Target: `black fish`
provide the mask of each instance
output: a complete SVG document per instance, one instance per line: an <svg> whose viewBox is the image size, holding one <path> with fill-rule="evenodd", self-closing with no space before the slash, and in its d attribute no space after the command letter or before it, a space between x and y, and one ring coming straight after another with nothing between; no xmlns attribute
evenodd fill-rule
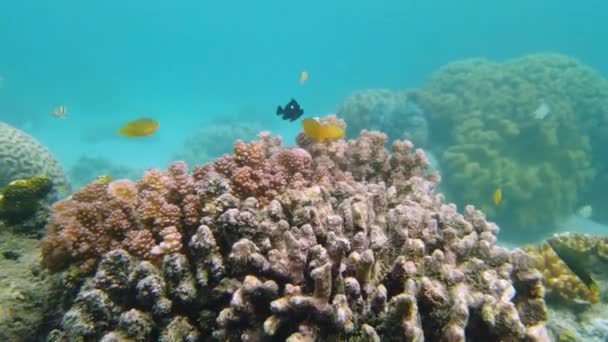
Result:
<svg viewBox="0 0 608 342"><path fill-rule="evenodd" d="M297 120L300 116L302 116L304 112L303 110L297 102L293 99L291 99L291 101L285 105L284 109L283 107L279 106L277 108L276 114L282 116L282 119L287 120L293 121Z"/></svg>
<svg viewBox="0 0 608 342"><path fill-rule="evenodd" d="M573 249L567 246L562 242L559 241L559 235L546 240L547 242L558 256L575 275L592 291L597 291L598 287L589 271L589 266L582 260L581 255L577 255L577 252Z"/></svg>

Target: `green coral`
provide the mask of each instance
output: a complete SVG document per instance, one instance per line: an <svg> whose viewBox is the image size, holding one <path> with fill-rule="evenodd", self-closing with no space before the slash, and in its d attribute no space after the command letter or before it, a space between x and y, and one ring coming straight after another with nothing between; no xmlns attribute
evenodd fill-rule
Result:
<svg viewBox="0 0 608 342"><path fill-rule="evenodd" d="M0 122L0 187L4 187L14 180L34 177L42 175L50 177L53 181L56 190L66 193L70 191L70 182L63 169L62 165L52 154L48 149L31 136L24 132L5 123Z"/></svg>
<svg viewBox="0 0 608 342"><path fill-rule="evenodd" d="M4 220L11 224L22 222L33 217L40 208L41 203L44 201L51 190L53 185L51 178L43 176L26 179L19 179L12 182L6 187L0 191L0 219Z"/></svg>
<svg viewBox="0 0 608 342"><path fill-rule="evenodd" d="M569 57L556 54L538 54L516 59L500 64L481 59L471 59L449 64L438 71L417 94L417 100L426 112L431 122L433 149L439 154L449 197L461 204L471 203L481 208L491 218L507 228L505 232L517 234L533 227L548 227L575 211L581 200L580 196L593 182L601 145L606 138L596 126L608 123L608 82L592 69ZM550 107L550 114L541 120L535 119L532 113L544 103ZM497 206L492 202L492 195L497 188L502 188L503 201Z"/></svg>

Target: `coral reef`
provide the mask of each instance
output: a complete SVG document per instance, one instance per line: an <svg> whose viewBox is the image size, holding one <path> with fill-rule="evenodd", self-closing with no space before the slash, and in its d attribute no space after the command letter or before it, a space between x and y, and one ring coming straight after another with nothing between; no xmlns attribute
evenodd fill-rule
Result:
<svg viewBox="0 0 608 342"><path fill-rule="evenodd" d="M544 242L537 246L527 248L528 251L532 253L537 257L535 266L544 273L544 284L548 292L549 298L553 295L558 297L563 300L571 302L599 303L599 293L588 288L568 267L553 250L548 243Z"/></svg>
<svg viewBox="0 0 608 342"><path fill-rule="evenodd" d="M566 265L553 250L548 243L544 242L536 246L525 247L535 258L535 266L544 274L544 283L547 290L546 300L551 318L547 325L551 335L555 341L591 341L604 342L608 334L608 295L606 291L608 284L608 237L602 236L595 236L577 233L566 233L552 236L551 240L554 245L568 247L578 257L577 266L582 266L589 272L598 288L589 288Z"/></svg>
<svg viewBox="0 0 608 342"><path fill-rule="evenodd" d="M515 238L524 229L550 229L555 222L569 215L585 202L581 195L593 184L598 162L607 158L601 152L606 144L608 119L608 82L598 73L575 59L556 54L532 55L498 64L482 59L470 59L449 64L436 72L414 98L430 117L432 150L443 152L438 155L446 176L447 196L459 203L474 203L502 226L508 237ZM501 205L495 206L490 199L496 187L501 187L504 195ZM549 110L548 115L542 119L534 118L534 112L544 104Z"/></svg>
<svg viewBox="0 0 608 342"><path fill-rule="evenodd" d="M580 281L570 283L571 289L553 286L556 281L567 281L571 279L572 273L564 274L558 280L554 277L544 278L548 292L547 300L551 319L548 323L548 328L555 341L586 341L605 342L608 332L608 294L606 290L608 286L608 238L604 236L597 236L575 233L558 234L552 238L559 244L574 249L580 257L581 263L588 269L599 288L598 294L590 298L588 289L579 287ZM539 265L546 277L547 269ZM540 257L547 259L549 255L545 254ZM554 296L557 290L559 297ZM572 297L577 293L580 297Z"/></svg>
<svg viewBox="0 0 608 342"><path fill-rule="evenodd" d="M22 223L26 220L34 218L39 210L45 210L44 203L52 189L52 182L51 178L44 176L40 176L27 179L18 179L11 182L7 186L0 190L0 220L4 220L10 224Z"/></svg>
<svg viewBox="0 0 608 342"><path fill-rule="evenodd" d="M70 178L75 188L79 188L87 184L98 177L104 175L108 175L115 179L129 179L134 180L139 178L143 170L139 170L127 166L114 163L106 158L98 157L80 156L70 168L69 171Z"/></svg>
<svg viewBox="0 0 608 342"><path fill-rule="evenodd" d="M43 248L43 265L54 271L74 266L90 273L60 325L48 336L51 341L75 341L84 339L187 341L214 339L224 341L302 340L431 341L436 340L465 341L512 340L548 340L545 328L546 314L541 272L530 266L533 260L522 250L509 251L496 245L498 226L485 220L483 213L468 205L462 215L439 194L432 194L439 175L426 173L428 163L422 150L414 150L409 141L394 141L392 151L385 150L386 136L377 132L363 132L357 140L314 143L299 135L300 150L286 149L266 133L253 143L236 142L233 153L188 174L185 163L173 163L166 172L150 169L137 183L107 184L93 183L75 193L72 199L57 203ZM246 167L249 177L261 170L264 177L246 182L231 177ZM271 159L276 171L262 167ZM279 177L287 183L274 184Z"/></svg>
<svg viewBox="0 0 608 342"><path fill-rule="evenodd" d="M343 100L337 107L337 115L349 123L349 137L356 137L362 129L386 132L390 141L398 139L407 139L419 146L427 146L429 133L428 122L421 108L411 100L411 91L394 91L386 89L369 89L356 92Z"/></svg>
<svg viewBox="0 0 608 342"><path fill-rule="evenodd" d="M55 190L66 192L70 192L70 182L63 169L59 161L52 155L50 151L31 136L24 132L5 123L0 122L0 187L4 187L16 179L23 179L41 176L46 176L52 179Z"/></svg>
<svg viewBox="0 0 608 342"><path fill-rule="evenodd" d="M207 163L231 151L235 140L240 139L246 141L250 141L255 140L257 133L264 129L259 123L253 122L246 122L237 119L233 120L228 120L214 121L202 127L185 140L182 148L174 154L173 160L182 160L191 165Z"/></svg>

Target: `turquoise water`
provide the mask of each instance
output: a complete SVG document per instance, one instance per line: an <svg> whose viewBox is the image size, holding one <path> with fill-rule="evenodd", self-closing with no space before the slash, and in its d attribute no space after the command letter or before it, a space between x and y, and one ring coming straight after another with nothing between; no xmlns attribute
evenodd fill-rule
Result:
<svg viewBox="0 0 608 342"><path fill-rule="evenodd" d="M417 86L442 64L462 58L479 57L502 60L533 52L556 51L574 56L603 72L608 72L608 53L601 41L608 31L602 16L608 9L606 2L544 1L511 1L501 4L484 1L384 1L375 3L354 1L292 1L233 2L181 1L177 3L161 1L107 1L96 3L61 1L5 1L0 4L0 76L4 79L0 94L0 113L2 120L26 130L45 144L69 167L79 155L100 156L136 166L163 166L193 129L215 117L240 116L244 119L264 122L268 129L281 133L290 142L300 125L281 122L274 117L274 108L295 96L309 115L323 115L334 111L336 103L355 90L370 88L404 88ZM149 116L161 122L159 133L150 138L128 141L117 136L114 131L121 123L142 116ZM68 106L70 114L68 120L56 120L47 113L60 103ZM298 82L299 74L306 68L311 76L303 87Z"/></svg>
<svg viewBox="0 0 608 342"><path fill-rule="evenodd" d="M286 145L292 145L301 127L299 121L287 122L275 115L276 107L294 98L304 107L306 117L336 113L341 102L357 91L379 88L397 90L421 88L443 65L469 58L483 58L499 63L539 53L557 53L574 58L608 79L608 50L606 46L608 2L600 0L577 1L519 0L503 1L405 0L213 1L110 0L94 2L80 0L32 1L0 1L0 120L29 133L49 149L69 171L84 157L95 158L138 171L154 167L163 169L179 154L189 151L183 144L200 129L213 130L220 121L262 128L282 136ZM511 247L540 242L555 233L573 231L597 235L608 234L605 196L594 185L608 185L608 159L601 160L605 150L594 146L592 162L597 183L587 180L575 203L559 204L569 208L550 228L538 222L514 231L502 230L499 244ZM578 309L550 306L553 317L567 317L560 329L553 327L552 333L575 329L580 340L603 341L608 333L608 323L573 319ZM489 220L510 220L499 212L514 201L505 184L481 188L477 208L489 208ZM154 118L161 126L152 136L130 139L118 135L117 129L125 122L142 117ZM608 275L604 274L600 303L587 313L594 318L608 316ZM442 138L431 133L429 145L437 168L442 172ZM501 185L505 188L502 207L492 204L492 193ZM577 212L578 208L591 203L604 205L585 217ZM60 104L68 107L68 116L62 120L49 115ZM534 202L550 201L539 192L534 193ZM109 171L105 169L88 173L89 179ZM310 77L300 85L300 73L305 70ZM596 142L607 142L608 138L593 136ZM5 251L5 241L0 237L0 250ZM7 286L0 275L0 290ZM374 119L387 125L384 116ZM156 235L152 241L159 244L162 238ZM600 117L605 113L581 113ZM550 113L546 122L554 123ZM534 107L521 110L533 113ZM466 203L457 203L460 211Z"/></svg>

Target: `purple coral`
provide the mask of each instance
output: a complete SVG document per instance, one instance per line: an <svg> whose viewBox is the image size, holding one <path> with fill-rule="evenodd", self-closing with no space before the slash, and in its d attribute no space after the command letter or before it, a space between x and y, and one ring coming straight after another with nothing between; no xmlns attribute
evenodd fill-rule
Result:
<svg viewBox="0 0 608 342"><path fill-rule="evenodd" d="M384 149L384 135L365 131L358 140L306 145L294 150L281 149L268 135L253 145L239 144L238 149L254 148L256 157L240 152L242 157L224 157L211 166L196 167L192 175L171 171L165 175L172 181L164 181L163 173L148 174L151 184L187 184L183 193L158 186L139 185L140 204L148 201L157 212L144 221L156 243L150 255L162 250L162 260L146 257L138 248L127 251L119 249L105 254L95 276L89 279L63 321L62 330L72 337L130 336L129 330L182 339L214 339L226 341L363 339L368 340L418 340L482 341L493 340L544 339L546 314L540 272L530 267L525 253L496 247L498 228L470 205L461 214L434 191L438 176L426 173L427 159L408 142L394 142L392 153ZM298 179L298 184L283 174L284 184L257 182L247 195L233 177L247 171L250 177L275 176L285 173ZM201 213L196 228L185 224L188 211ZM66 228L54 221L49 239L53 239ZM179 216L168 215L160 209L167 205L178 208ZM168 226L156 224L163 215L179 222ZM147 240L150 235L128 233L131 239ZM99 298L98 307L92 307L86 298ZM278 161L273 169L264 168L271 160ZM302 168L306 172L297 177L293 171Z"/></svg>

